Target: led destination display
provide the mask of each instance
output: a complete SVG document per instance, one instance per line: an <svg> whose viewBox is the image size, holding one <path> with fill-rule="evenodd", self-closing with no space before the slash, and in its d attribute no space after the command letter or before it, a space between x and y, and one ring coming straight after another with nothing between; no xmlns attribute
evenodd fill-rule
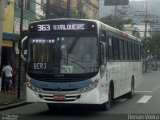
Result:
<svg viewBox="0 0 160 120"><path fill-rule="evenodd" d="M64 31L71 30L84 30L85 28L85 24L68 24L64 25L66 24L54 25L45 24L47 25L43 24L40 24L42 25L37 25L37 30L40 31L51 31L51 30L55 31L64 30Z"/></svg>
<svg viewBox="0 0 160 120"><path fill-rule="evenodd" d="M54 23L44 23L46 24L41 23L31 24L30 29L32 31L43 32L47 32L54 31L52 32L56 31L54 32L63 31L87 31L85 30L90 31L96 30L96 25L93 21L93 23L58 23L60 24L56 23L58 24Z"/></svg>

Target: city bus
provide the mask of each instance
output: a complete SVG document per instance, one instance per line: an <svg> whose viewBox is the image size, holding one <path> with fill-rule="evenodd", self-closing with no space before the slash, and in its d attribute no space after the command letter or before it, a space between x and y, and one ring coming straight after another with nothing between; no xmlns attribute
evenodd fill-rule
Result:
<svg viewBox="0 0 160 120"><path fill-rule="evenodd" d="M93 105L99 106L100 110L108 110L111 106L114 100L119 97L123 95L130 98L134 95L134 90L141 81L142 73L141 46L141 41L140 39L125 33L121 31L103 23L97 20L65 18L61 19L53 19L45 20L34 22L29 25L28 32L27 36L22 39L21 44L23 47L26 42L27 54L25 57L22 51L22 58L26 61L27 65L27 73L26 78L27 82L26 91L26 98L28 102L39 102L46 103L50 109L55 109L53 108L59 105L72 105L76 104ZM24 46L23 50L26 48Z"/></svg>

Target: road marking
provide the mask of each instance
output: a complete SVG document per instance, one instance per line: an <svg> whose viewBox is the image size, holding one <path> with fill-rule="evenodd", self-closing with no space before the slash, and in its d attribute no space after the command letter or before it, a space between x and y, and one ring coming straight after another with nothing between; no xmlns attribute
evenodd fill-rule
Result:
<svg viewBox="0 0 160 120"><path fill-rule="evenodd" d="M160 88L160 86L158 86L154 88L153 91L155 92L159 90Z"/></svg>
<svg viewBox="0 0 160 120"><path fill-rule="evenodd" d="M135 91L135 93L152 93L154 91Z"/></svg>
<svg viewBox="0 0 160 120"><path fill-rule="evenodd" d="M146 95L142 97L137 103L146 103L150 100L152 96L150 96Z"/></svg>

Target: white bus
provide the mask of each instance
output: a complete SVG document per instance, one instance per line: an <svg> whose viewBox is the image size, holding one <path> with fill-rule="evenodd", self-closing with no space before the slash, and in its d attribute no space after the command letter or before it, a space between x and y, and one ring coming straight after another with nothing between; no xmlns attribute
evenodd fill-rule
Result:
<svg viewBox="0 0 160 120"><path fill-rule="evenodd" d="M140 39L125 33L96 20L82 19L73 19L61 19L45 20L37 22L32 23L29 25L28 34L22 41L22 44L27 41L27 60L26 58L27 66L27 85L26 89L27 97L26 97L28 102L42 102L47 104L50 109L53 109L56 105L71 104L90 104L97 105L103 110L108 110L111 106L114 99L123 95L130 97L132 97L134 92L135 87L137 86L141 79L142 73L141 46ZM23 59L25 57L22 55Z"/></svg>

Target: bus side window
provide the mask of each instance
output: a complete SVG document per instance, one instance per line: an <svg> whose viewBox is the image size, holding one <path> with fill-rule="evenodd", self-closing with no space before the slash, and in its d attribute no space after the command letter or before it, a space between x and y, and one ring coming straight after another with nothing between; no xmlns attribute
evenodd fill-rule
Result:
<svg viewBox="0 0 160 120"><path fill-rule="evenodd" d="M100 41L105 42L106 42L106 31L104 30L100 30Z"/></svg>
<svg viewBox="0 0 160 120"><path fill-rule="evenodd" d="M142 45L140 45L140 46L140 60L144 59L143 58L142 47Z"/></svg>
<svg viewBox="0 0 160 120"><path fill-rule="evenodd" d="M137 60L141 60L141 45L139 43L138 47L139 59Z"/></svg>
<svg viewBox="0 0 160 120"><path fill-rule="evenodd" d="M132 42L128 41L128 48L129 60L131 60L131 43Z"/></svg>
<svg viewBox="0 0 160 120"><path fill-rule="evenodd" d="M129 60L129 43L130 42L126 41L127 49L127 60Z"/></svg>
<svg viewBox="0 0 160 120"><path fill-rule="evenodd" d="M109 36L108 39L109 52L109 60L113 60L113 56L112 45L112 36Z"/></svg>
<svg viewBox="0 0 160 120"><path fill-rule="evenodd" d="M127 60L127 41L123 41L123 47L124 57L123 55L124 60Z"/></svg>
<svg viewBox="0 0 160 120"><path fill-rule="evenodd" d="M124 60L123 59L124 54L123 55L124 51L123 53L123 48L122 39L120 39L119 42L119 50L120 56L120 60Z"/></svg>
<svg viewBox="0 0 160 120"><path fill-rule="evenodd" d="M134 54L135 50L134 47L134 43L132 43L132 60L135 60L135 52Z"/></svg>
<svg viewBox="0 0 160 120"><path fill-rule="evenodd" d="M118 60L120 60L120 48L119 44L120 40L121 39L117 38L117 48Z"/></svg>
<svg viewBox="0 0 160 120"><path fill-rule="evenodd" d="M113 54L113 58L114 60L118 60L118 38L114 36L112 40L113 44L112 45Z"/></svg>
<svg viewBox="0 0 160 120"><path fill-rule="evenodd" d="M106 59L109 60L109 35L107 35L106 38Z"/></svg>

